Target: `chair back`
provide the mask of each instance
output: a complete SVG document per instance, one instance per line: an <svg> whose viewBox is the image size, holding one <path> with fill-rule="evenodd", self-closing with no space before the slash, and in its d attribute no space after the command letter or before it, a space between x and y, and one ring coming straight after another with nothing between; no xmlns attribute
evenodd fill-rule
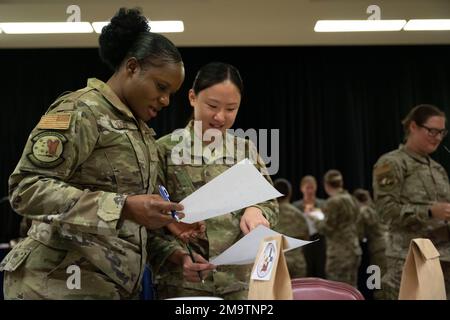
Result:
<svg viewBox="0 0 450 320"><path fill-rule="evenodd" d="M291 280L293 292L293 299L296 300L364 300L364 296L354 287L346 283L310 277L308 278L300 278Z"/></svg>

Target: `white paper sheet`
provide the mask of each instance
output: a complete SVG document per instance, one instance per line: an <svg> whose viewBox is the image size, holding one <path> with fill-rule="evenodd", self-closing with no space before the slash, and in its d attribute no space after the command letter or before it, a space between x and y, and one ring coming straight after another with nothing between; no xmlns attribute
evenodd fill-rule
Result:
<svg viewBox="0 0 450 320"><path fill-rule="evenodd" d="M180 202L184 207L185 218L181 221L187 223L193 223L228 213L275 198L282 196L261 174L248 159L244 159L206 184L184 199Z"/></svg>
<svg viewBox="0 0 450 320"><path fill-rule="evenodd" d="M260 225L245 236L218 256L211 259L210 262L215 265L241 265L254 263L261 240L269 236L280 235L280 233L274 231L262 225ZM286 236L285 237L289 246L282 251L286 252L296 248L301 247L312 242L313 241L306 241Z"/></svg>

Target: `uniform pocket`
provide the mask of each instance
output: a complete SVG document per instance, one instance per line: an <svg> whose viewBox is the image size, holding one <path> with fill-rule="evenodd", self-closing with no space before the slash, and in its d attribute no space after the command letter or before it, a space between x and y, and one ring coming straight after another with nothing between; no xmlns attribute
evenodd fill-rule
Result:
<svg viewBox="0 0 450 320"><path fill-rule="evenodd" d="M80 255L74 251L57 250L48 248L50 258L52 259L52 263L48 265L50 268L46 275L47 279L55 276L53 275L57 272L61 273L63 277L67 277L70 275L66 275L66 270L69 265L73 264L76 260L80 258Z"/></svg>
<svg viewBox="0 0 450 320"><path fill-rule="evenodd" d="M18 244L11 250L0 264L0 271L5 271L12 272L16 270L27 258L32 251L40 244L36 241L30 238L26 238Z"/></svg>
<svg viewBox="0 0 450 320"><path fill-rule="evenodd" d="M98 146L98 151L102 153L97 157L91 157L91 167L94 177L99 176L94 172L100 168L106 168L106 177L112 180L117 192L122 193L132 193L143 189L143 180L141 166L146 166L146 159L142 157L142 148L139 142L133 141L139 138L139 133L137 130L133 131L129 130L119 130L115 129L112 131L104 131L100 136ZM134 134L129 133L134 131ZM137 148L141 149L135 150Z"/></svg>
<svg viewBox="0 0 450 320"><path fill-rule="evenodd" d="M166 187L170 194L171 201L178 202L185 198L188 195L192 193L197 189L194 185L194 180L196 180L199 175L190 175L185 168L189 165L177 165L168 163L166 170ZM196 168L201 172L201 166Z"/></svg>

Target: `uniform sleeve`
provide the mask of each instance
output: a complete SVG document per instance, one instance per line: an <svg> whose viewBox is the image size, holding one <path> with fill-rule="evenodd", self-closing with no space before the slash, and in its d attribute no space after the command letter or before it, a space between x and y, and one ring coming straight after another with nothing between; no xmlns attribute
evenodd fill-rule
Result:
<svg viewBox="0 0 450 320"><path fill-rule="evenodd" d="M156 274L160 272L160 270L166 263L171 254L178 250L184 251L184 249L176 239L176 238L165 232L165 228L161 228L156 230L148 230L148 241L147 245L148 261L152 268L152 271ZM158 166L158 174L157 183L167 187L167 179L166 175L167 171L167 162L166 155L167 149L163 140L159 139L157 143L159 161Z"/></svg>
<svg viewBox="0 0 450 320"><path fill-rule="evenodd" d="M332 198L330 198L323 204L322 209L325 217L324 220L318 222L316 225L319 232L325 235L329 235L338 230L340 212L341 208L340 202Z"/></svg>
<svg viewBox="0 0 450 320"><path fill-rule="evenodd" d="M21 158L9 180L10 201L14 210L27 218L51 224L60 226L68 231L93 233L108 235L117 234L117 226L126 195L117 193L98 191L93 192L80 186L74 186L69 183L71 176L90 155L95 146L99 136L96 120L88 107L80 102L72 102L55 108L50 114L57 115L70 115L69 127L65 130L55 129L40 129L36 127L32 132L27 142ZM61 108L64 112L58 112Z"/></svg>
<svg viewBox="0 0 450 320"><path fill-rule="evenodd" d="M366 207L364 211L364 215L366 224L366 235L367 237L371 263L379 266L383 271L386 266L386 260L385 256L386 244L385 229L383 225L379 216L374 208L370 207Z"/></svg>
<svg viewBox="0 0 450 320"><path fill-rule="evenodd" d="M397 162L391 159L382 159L374 166L373 175L373 186L376 209L385 223L395 225L402 227L408 226L420 222L426 222L429 218L428 216L429 204L422 204L404 203L401 199L401 192L404 184L405 172Z"/></svg>
<svg viewBox="0 0 450 320"><path fill-rule="evenodd" d="M159 141L157 141L156 145L158 153L158 164L157 179L156 181L157 185L161 185L166 186L166 182L167 180L166 175L167 169L166 171L167 165L167 160L165 156L166 154L166 149L163 143Z"/></svg>
<svg viewBox="0 0 450 320"><path fill-rule="evenodd" d="M298 227L299 229L298 231L301 239L309 239L309 232L308 225L306 219L302 214L302 212L298 209L294 207L297 210L293 211L295 212L295 217L298 221L299 223Z"/></svg>
<svg viewBox="0 0 450 320"><path fill-rule="evenodd" d="M161 269L166 263L168 258L177 250L185 251L181 244L172 236L164 232L163 228L155 230L148 230L148 244L147 242L148 261L152 268L152 270L155 274L159 273Z"/></svg>
<svg viewBox="0 0 450 320"><path fill-rule="evenodd" d="M258 208L262 211L264 216L270 224L271 228L277 225L279 217L279 208L277 199L271 199L273 200L266 201L252 206ZM261 157L257 154L256 156L257 160L255 166L263 175L268 182L273 185L272 181L264 163ZM250 152L255 152L256 149L253 144L250 143Z"/></svg>
<svg viewBox="0 0 450 320"><path fill-rule="evenodd" d="M365 220L364 214L363 211L364 210L363 208L359 208L357 217L356 222L356 227L358 235L358 239L361 241L366 237Z"/></svg>

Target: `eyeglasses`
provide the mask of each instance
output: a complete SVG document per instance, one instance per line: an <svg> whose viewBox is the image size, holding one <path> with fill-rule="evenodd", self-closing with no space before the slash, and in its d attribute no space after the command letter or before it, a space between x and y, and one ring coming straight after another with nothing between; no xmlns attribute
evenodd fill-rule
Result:
<svg viewBox="0 0 450 320"><path fill-rule="evenodd" d="M446 129L442 129L430 128L426 126L422 125L418 125L418 126L423 128L427 130L429 136L434 137L438 136L440 134L443 139L448 133L448 130Z"/></svg>

